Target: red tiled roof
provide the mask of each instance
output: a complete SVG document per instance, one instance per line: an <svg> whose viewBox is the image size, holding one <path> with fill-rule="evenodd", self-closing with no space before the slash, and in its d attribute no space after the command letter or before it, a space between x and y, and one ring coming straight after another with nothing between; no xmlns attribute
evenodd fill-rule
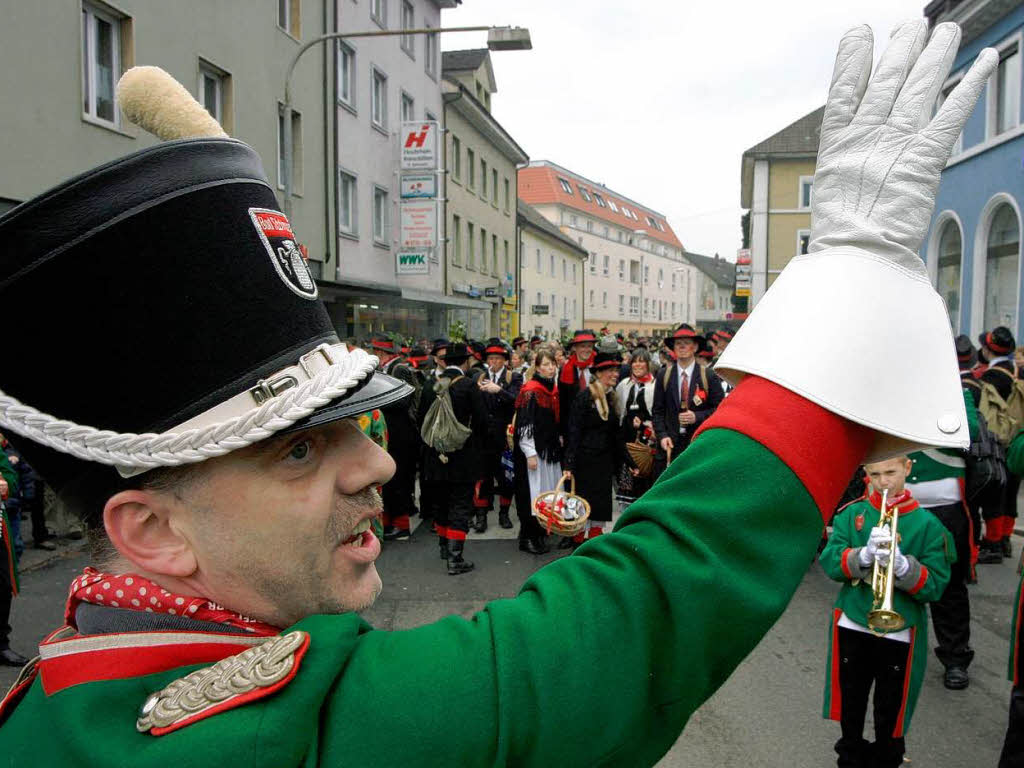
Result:
<svg viewBox="0 0 1024 768"><path fill-rule="evenodd" d="M529 205L557 204L567 206L629 231L643 229L649 238L685 250L664 216L650 209L645 208L603 186L599 186L560 167L540 164L521 168L518 173L518 197ZM565 193L559 178L568 181L573 194ZM660 224L662 231L652 226L647 220L648 215ZM623 205L637 215L636 220L623 213ZM595 192L600 195L608 207L601 207L596 201ZM587 191L590 201L586 200L581 193L581 188ZM619 211L610 208L611 201Z"/></svg>

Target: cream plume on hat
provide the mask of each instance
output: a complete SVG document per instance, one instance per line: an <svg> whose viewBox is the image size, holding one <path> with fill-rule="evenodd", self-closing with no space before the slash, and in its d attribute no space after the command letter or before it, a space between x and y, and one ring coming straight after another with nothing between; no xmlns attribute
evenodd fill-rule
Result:
<svg viewBox="0 0 1024 768"><path fill-rule="evenodd" d="M228 137L221 126L202 105L198 103L185 87L161 68L153 66L136 66L125 72L119 80L116 90L117 101L128 120L164 141L188 138L204 138Z"/></svg>

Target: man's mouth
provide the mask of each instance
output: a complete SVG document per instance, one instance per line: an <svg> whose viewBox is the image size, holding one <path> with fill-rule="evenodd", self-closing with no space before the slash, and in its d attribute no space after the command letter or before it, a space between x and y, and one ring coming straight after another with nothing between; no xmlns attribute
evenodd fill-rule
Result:
<svg viewBox="0 0 1024 768"><path fill-rule="evenodd" d="M364 519L354 527L352 535L349 538L342 542L342 546L347 546L358 547L364 545L364 539L366 535L373 536L372 532L370 532L371 524L370 519Z"/></svg>

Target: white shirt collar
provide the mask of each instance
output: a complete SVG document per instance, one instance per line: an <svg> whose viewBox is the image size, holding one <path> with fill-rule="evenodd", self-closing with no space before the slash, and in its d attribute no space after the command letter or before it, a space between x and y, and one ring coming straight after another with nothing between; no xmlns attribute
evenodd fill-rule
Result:
<svg viewBox="0 0 1024 768"><path fill-rule="evenodd" d="M689 365L685 370L677 360L676 365L677 369L681 370L686 373L687 381L692 381L692 376L694 368L696 364L695 358Z"/></svg>
<svg viewBox="0 0 1024 768"><path fill-rule="evenodd" d="M999 356L991 358L988 362L989 367L996 364L996 363L1010 360L1009 356L1003 355L1004 356Z"/></svg>

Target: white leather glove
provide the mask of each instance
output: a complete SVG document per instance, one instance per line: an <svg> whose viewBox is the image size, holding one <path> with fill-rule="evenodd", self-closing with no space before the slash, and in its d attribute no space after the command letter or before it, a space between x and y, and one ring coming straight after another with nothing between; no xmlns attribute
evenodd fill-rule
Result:
<svg viewBox="0 0 1024 768"><path fill-rule="evenodd" d="M898 545L895 550L895 558L894 573L895 577L899 579L904 577L909 570L910 566L909 560L900 550ZM878 548L876 558L879 564L883 568L887 568L889 563L889 552L888 548Z"/></svg>
<svg viewBox="0 0 1024 768"><path fill-rule="evenodd" d="M855 27L841 40L823 120L813 192L810 253L794 258L757 305L722 357L715 369L734 385L747 373L767 378L846 418L876 430L876 440L866 460L875 460L929 445L966 448L970 441L947 315L942 301L929 282L925 267L916 253L926 234L941 173L953 145L999 59L995 50L985 49L931 121L927 120L959 47L960 29L953 23L939 24L928 42L927 24L923 19L898 26L870 81L873 41L869 27ZM772 339L798 336L815 354L782 359Z"/></svg>
<svg viewBox="0 0 1024 768"><path fill-rule="evenodd" d="M891 537L888 529L876 526L872 528L867 544L861 548L858 559L862 567L869 567L883 550L880 545L887 547Z"/></svg>

